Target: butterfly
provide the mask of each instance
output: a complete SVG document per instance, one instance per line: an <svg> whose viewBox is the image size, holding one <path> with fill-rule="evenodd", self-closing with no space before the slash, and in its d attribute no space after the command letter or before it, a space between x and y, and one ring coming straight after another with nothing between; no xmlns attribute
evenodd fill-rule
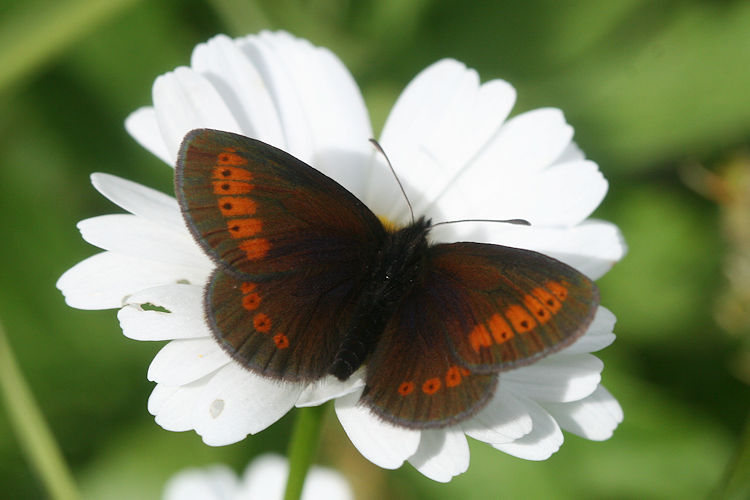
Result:
<svg viewBox="0 0 750 500"><path fill-rule="evenodd" d="M175 175L175 191L184 219L195 240L216 264L204 293L205 317L217 342L230 356L248 370L277 380L310 383L332 375L344 381L365 364L365 385L360 402L382 419L398 426L421 429L447 427L478 412L495 393L499 372L528 365L570 344L587 330L599 303L598 288L589 278L562 262L533 251L475 242L431 244L427 238L433 223L423 217L400 229L387 228L370 209L340 184L290 154L255 139L216 130L200 129L189 132L180 147Z"/></svg>

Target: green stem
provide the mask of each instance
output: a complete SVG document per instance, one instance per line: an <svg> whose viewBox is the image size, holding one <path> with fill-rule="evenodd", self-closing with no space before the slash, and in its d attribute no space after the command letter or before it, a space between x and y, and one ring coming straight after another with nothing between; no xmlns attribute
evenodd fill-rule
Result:
<svg viewBox="0 0 750 500"><path fill-rule="evenodd" d="M289 470L284 500L300 500L306 475L311 464L317 448L325 406L321 406L302 408L297 409L296 419L288 448Z"/></svg>
<svg viewBox="0 0 750 500"><path fill-rule="evenodd" d="M41 479L50 497L57 500L74 500L81 497L60 450L37 405L30 390L19 369L1 324L0 325L0 394L6 405L10 422L28 461Z"/></svg>

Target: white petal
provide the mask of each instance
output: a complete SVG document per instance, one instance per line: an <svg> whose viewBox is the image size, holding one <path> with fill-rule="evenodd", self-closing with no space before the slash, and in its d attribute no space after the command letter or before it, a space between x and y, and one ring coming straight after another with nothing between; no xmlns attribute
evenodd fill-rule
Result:
<svg viewBox="0 0 750 500"><path fill-rule="evenodd" d="M163 140L169 153L170 164L174 166L180 144L187 132L197 128L209 128L238 133L242 132L227 105L213 86L205 77L187 67L178 67L173 71L158 77L154 83L152 91L153 102Z"/></svg>
<svg viewBox="0 0 750 500"><path fill-rule="evenodd" d="M591 440L605 440L611 437L614 430L623 420L623 412L618 402L603 386L599 386L593 394L581 400L569 403L545 403L545 407L554 417L562 428L567 431Z"/></svg>
<svg viewBox="0 0 750 500"><path fill-rule="evenodd" d="M154 388L148 402L148 410L155 418L156 423L166 430L177 432L182 432L194 429L196 412L199 398L204 391L211 376L208 376L187 385L176 387L159 384Z"/></svg>
<svg viewBox="0 0 750 500"><path fill-rule="evenodd" d="M562 350L560 354L575 354L595 352L604 348L611 344L616 339L613 330L617 318L607 309L599 305L591 325L585 334L570 346Z"/></svg>
<svg viewBox="0 0 750 500"><path fill-rule="evenodd" d="M221 465L216 465L203 469L188 469L180 472L169 480L165 488L163 500L228 500L234 498L239 488L239 481L233 472L229 467Z"/></svg>
<svg viewBox="0 0 750 500"><path fill-rule="evenodd" d="M168 229L157 223L131 214L112 214L85 219L77 224L84 240L98 247L125 255L179 267L192 283L204 283L214 266L201 250L189 234L180 226L177 230Z"/></svg>
<svg viewBox="0 0 750 500"><path fill-rule="evenodd" d="M422 431L419 446L415 454L408 461L420 472L427 477L438 482L448 482L455 476L461 474L467 470L469 465L469 447L463 432L454 429L430 430Z"/></svg>
<svg viewBox="0 0 750 500"><path fill-rule="evenodd" d="M118 313L118 319L124 335L135 340L147 340L151 341L194 338L212 338L211 332L204 319L203 310L203 288L199 286L182 284L174 284L143 289L127 297L127 303ZM166 309L167 312L153 309L154 307Z"/></svg>
<svg viewBox="0 0 750 500"><path fill-rule="evenodd" d="M224 35L218 35L207 42L196 46L191 57L191 67L206 77L214 86L236 119L244 135L255 138L278 147L284 147L284 138L278 114L270 92L257 69L239 48L237 43Z"/></svg>
<svg viewBox="0 0 750 500"><path fill-rule="evenodd" d="M310 384L305 388L296 404L297 407L317 406L329 400L334 399L349 393L356 391L365 385L364 377L365 371L363 366L344 381L340 381L334 376L330 375L316 382Z"/></svg>
<svg viewBox="0 0 750 500"><path fill-rule="evenodd" d="M227 364L231 362L231 358L222 350L213 338L201 338L197 339L181 339L171 341L160 350L150 364L147 376L149 380L162 384L171 385L184 385L210 374Z"/></svg>
<svg viewBox="0 0 750 500"><path fill-rule="evenodd" d="M440 209L453 220L476 218L501 220L519 218L525 219L533 226L572 226L580 223L593 212L605 196L608 185L595 163L588 161L581 161L556 165L540 172L524 173L518 174L512 183L493 175L488 176L483 184L475 181L468 185L453 185L439 200Z"/></svg>
<svg viewBox="0 0 750 500"><path fill-rule="evenodd" d="M278 455L266 454L255 459L248 467L244 475L244 482L241 495L237 500L267 500L282 499L288 475L289 466L286 459ZM349 500L354 498L350 488L343 476L333 470L316 466L312 466L305 480L301 496L301 500Z"/></svg>
<svg viewBox="0 0 750 500"><path fill-rule="evenodd" d="M244 473L242 489L242 499L265 499L274 500L283 498L285 487L287 481L289 468L287 460L277 455L271 454L267 454L259 457L249 464ZM306 484L312 471L310 472L305 480Z"/></svg>
<svg viewBox="0 0 750 500"><path fill-rule="evenodd" d="M270 33L264 32L257 36L249 36L239 42L241 48L259 70L272 94L279 113L286 138L286 144L280 147L300 159L309 163L356 194L362 193L365 180L362 172L355 166L372 153L368 140L372 135L368 114L359 90L350 74L337 57L326 49L313 46L305 40L295 38L284 32Z"/></svg>
<svg viewBox="0 0 750 500"><path fill-rule="evenodd" d="M365 458L382 468L395 469L401 466L405 460L416 452L420 439L421 432L391 425L381 420L370 412L366 407L356 405L362 391L358 391L339 398L335 400L335 409L341 425L354 445Z"/></svg>
<svg viewBox="0 0 750 500"><path fill-rule="evenodd" d="M475 439L492 444L506 443L520 438L532 431L532 419L526 406L500 383L494 396L479 413L460 425L467 435Z"/></svg>
<svg viewBox="0 0 750 500"><path fill-rule="evenodd" d="M154 388L149 398L147 407L149 412L153 415L157 415L164 406L168 400L172 397L180 390L180 386L169 386L162 384L157 384Z"/></svg>
<svg viewBox="0 0 750 500"><path fill-rule="evenodd" d="M176 230L181 230L185 228L184 222L177 202L174 198L154 189L142 185L110 174L94 173L91 177L92 184L99 192L111 201L131 213L138 216Z"/></svg>
<svg viewBox="0 0 750 500"><path fill-rule="evenodd" d="M529 434L513 442L493 445L496 449L517 457L528 460L545 460L558 450L562 444L564 439L561 430L555 421L546 411L531 400L523 401L527 406L533 421L533 429Z"/></svg>
<svg viewBox="0 0 750 500"><path fill-rule="evenodd" d="M168 283L173 283L191 278L194 271L186 268L142 259L111 252L102 252L86 259L72 267L61 276L55 286L64 294L67 305L81 309L105 309L123 307L128 296L140 290Z"/></svg>
<svg viewBox="0 0 750 500"><path fill-rule="evenodd" d="M570 355L559 353L541 360L531 365L502 373L500 381L510 391L514 394L528 397L541 401L565 402L579 400L591 394L599 384L603 367L603 362L591 354L574 354Z"/></svg>
<svg viewBox="0 0 750 500"><path fill-rule="evenodd" d="M492 181L512 183L515 176L541 170L551 165L553 161L560 157L570 143L573 135L573 129L566 122L562 112L554 108L542 108L519 114L504 124L502 128L469 169L462 172L461 181L470 184Z"/></svg>
<svg viewBox="0 0 750 500"><path fill-rule="evenodd" d="M154 107L142 107L129 115L125 121L125 127L127 132L143 147L169 165L174 166L172 158L162 138L155 112Z"/></svg>
<svg viewBox="0 0 750 500"><path fill-rule="evenodd" d="M585 159L585 154L576 143L572 140L558 158L556 159L554 163L563 163L571 161L577 161Z"/></svg>
<svg viewBox="0 0 750 500"><path fill-rule="evenodd" d="M284 383L254 374L235 363L230 363L221 369L210 379L197 404L195 418L195 430L209 446L222 446L240 441L249 434L254 434L264 429L279 419L292 408L303 388L301 384Z"/></svg>
<svg viewBox="0 0 750 500"><path fill-rule="evenodd" d="M444 59L432 65L420 73L403 91L386 122L381 139L384 148L404 183L417 212L422 212L428 204L450 185L458 172L475 156L497 131L509 113L515 101L515 91L507 82L495 80L480 86L477 73L454 60ZM383 177L375 176L371 181L368 203L383 204L389 211L376 211L394 220L398 220L398 212L403 210L403 200L396 204L378 200L385 188L391 189L392 181L388 181L389 172L382 171Z"/></svg>

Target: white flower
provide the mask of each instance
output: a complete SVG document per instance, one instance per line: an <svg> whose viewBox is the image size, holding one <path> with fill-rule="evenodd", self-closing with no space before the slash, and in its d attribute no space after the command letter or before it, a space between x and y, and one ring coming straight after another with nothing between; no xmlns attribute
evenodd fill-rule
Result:
<svg viewBox="0 0 750 500"><path fill-rule="evenodd" d="M163 496L164 500L281 500L284 494L289 468L287 460L279 455L268 454L257 457L245 470L241 479L228 467L221 465L189 469L179 472L168 481ZM322 467L312 466L307 474L301 497L302 500L352 500L354 496L348 483L344 477L334 470Z"/></svg>
<svg viewBox="0 0 750 500"><path fill-rule="evenodd" d="M557 450L564 440L560 428L592 440L608 439L623 416L617 401L599 384L602 361L590 354L614 341L614 316L601 306L588 332L570 347L535 364L501 374L497 392L486 408L469 420L448 429L422 431L395 427L380 420L356 403L364 385L361 370L344 383L331 378L312 385L280 384L249 372L231 360L214 341L202 315L202 289L213 266L188 233L174 198L105 173L92 175L93 185L105 196L132 214L99 216L78 223L84 239L105 250L71 268L57 282L71 306L86 309L121 308L118 317L125 335L136 340L170 340L151 363L147 377L157 383L147 407L163 428L175 431L195 430L210 446L234 443L267 427L295 406L316 405L335 397L336 413L350 439L365 457L383 468L397 468L406 460L433 480L446 481L469 467L467 435L523 459L544 460ZM626 251L616 226L587 218L605 196L607 181L572 141L573 131L558 109L538 109L507 119L515 100L514 88L498 79L480 85L477 73L454 60L441 60L420 73L403 92L386 122L380 141L398 172L416 212L437 221L476 218L529 220L531 226L484 223L453 224L436 227L430 235L437 241L473 240L535 250L562 260L594 279L604 274ZM181 67L156 79L153 89L154 106L139 109L126 120L126 129L143 146L173 167L182 137L191 129L203 127L242 133L284 149L343 184L379 215L401 224L409 221L408 209L393 177L367 140L373 135L362 97L350 74L331 52L284 33L266 33L235 40L220 35L194 49L190 67Z"/></svg>

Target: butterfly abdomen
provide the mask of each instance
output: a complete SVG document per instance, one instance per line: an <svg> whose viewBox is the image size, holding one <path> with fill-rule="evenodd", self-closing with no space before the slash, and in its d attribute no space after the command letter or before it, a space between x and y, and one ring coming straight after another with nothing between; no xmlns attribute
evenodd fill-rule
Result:
<svg viewBox="0 0 750 500"><path fill-rule="evenodd" d="M367 284L360 297L355 314L334 359L330 372L341 380L345 380L361 366L373 349L397 307L421 276L428 245L426 237L430 227L430 221L421 218L412 224L388 235L368 273Z"/></svg>

